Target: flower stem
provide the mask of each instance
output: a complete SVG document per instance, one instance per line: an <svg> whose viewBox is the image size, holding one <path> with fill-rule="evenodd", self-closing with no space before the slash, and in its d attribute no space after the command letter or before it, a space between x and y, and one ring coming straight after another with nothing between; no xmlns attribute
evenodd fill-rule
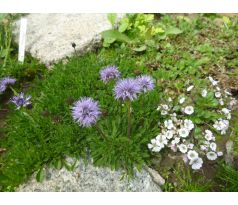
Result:
<svg viewBox="0 0 238 205"><path fill-rule="evenodd" d="M105 134L104 133L97 124L95 126L97 130L100 134L103 139L106 140L107 138Z"/></svg>
<svg viewBox="0 0 238 205"><path fill-rule="evenodd" d="M11 87L13 86L9 86L12 91L13 91L14 95L18 95L19 94L15 91L16 90Z"/></svg>
<svg viewBox="0 0 238 205"><path fill-rule="evenodd" d="M132 137L131 136L131 101L128 101L128 131L127 129L128 138Z"/></svg>

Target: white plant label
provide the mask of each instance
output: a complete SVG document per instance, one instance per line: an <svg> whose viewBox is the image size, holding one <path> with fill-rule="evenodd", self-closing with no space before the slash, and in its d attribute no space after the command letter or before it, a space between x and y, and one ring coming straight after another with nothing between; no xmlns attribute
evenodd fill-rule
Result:
<svg viewBox="0 0 238 205"><path fill-rule="evenodd" d="M21 18L20 24L20 28L19 43L18 61L23 62L24 62L25 52L26 35L27 25L27 19L25 18Z"/></svg>

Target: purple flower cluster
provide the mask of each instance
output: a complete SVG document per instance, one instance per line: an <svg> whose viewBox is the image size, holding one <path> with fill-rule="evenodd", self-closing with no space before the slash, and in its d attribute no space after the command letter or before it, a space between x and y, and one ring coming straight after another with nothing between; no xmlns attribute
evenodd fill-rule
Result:
<svg viewBox="0 0 238 205"><path fill-rule="evenodd" d="M140 87L142 92L146 93L146 92L154 89L155 85L154 79L150 76L146 75L142 75L142 76L137 77L137 81Z"/></svg>
<svg viewBox="0 0 238 205"><path fill-rule="evenodd" d="M104 69L100 71L100 75L101 79L104 83L108 83L109 81L113 79L121 77L120 76L120 72L119 72L117 67L115 66L109 66Z"/></svg>
<svg viewBox="0 0 238 205"><path fill-rule="evenodd" d="M32 103L30 102L31 96L24 97L24 93L20 93L19 95L15 96L11 99L10 98L10 102L14 103L17 107L17 110L21 108L21 107L25 107L30 104Z"/></svg>
<svg viewBox="0 0 238 205"><path fill-rule="evenodd" d="M133 100L137 99L137 95L142 92L146 92L154 89L155 85L154 84L154 79L149 76L143 75L145 76L141 76L135 79L131 78L128 78L120 80L116 83L116 85L114 89L114 93L115 97L117 100L120 99L124 101L127 100L133 101Z"/></svg>
<svg viewBox="0 0 238 205"><path fill-rule="evenodd" d="M114 94L116 99L119 100L124 100L122 101L128 100L132 101L136 99L137 99L137 95L139 94L141 89L139 85L137 80L132 78L125 78L127 79L122 79L117 82L114 89Z"/></svg>
<svg viewBox="0 0 238 205"><path fill-rule="evenodd" d="M73 105L72 111L73 119L77 122L83 127L89 127L94 124L95 124L97 120L101 114L101 112L98 105L98 102L94 101L92 98L86 97L84 97L79 100L80 101L75 102L74 107Z"/></svg>
<svg viewBox="0 0 238 205"><path fill-rule="evenodd" d="M0 81L0 94L4 92L6 91L4 90L6 90L8 85L12 85L15 84L16 80L16 79L9 77L4 77L6 78L2 78Z"/></svg>

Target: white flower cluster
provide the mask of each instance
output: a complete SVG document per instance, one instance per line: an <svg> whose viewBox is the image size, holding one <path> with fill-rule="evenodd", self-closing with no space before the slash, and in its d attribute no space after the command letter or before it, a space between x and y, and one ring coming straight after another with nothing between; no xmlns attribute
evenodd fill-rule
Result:
<svg viewBox="0 0 238 205"><path fill-rule="evenodd" d="M219 86L219 81L214 80L210 75L208 78L215 90L215 96L218 100L220 105L223 106L225 105L225 100L229 99L228 106L228 108L223 108L219 111L218 112L222 114L224 114L226 119L221 119L223 118L218 119L213 125L214 128L222 134L220 135L225 135L229 127L229 121L231 118L231 112L232 108L236 105L237 102L235 98L231 97L231 93L226 90L222 91L222 90Z"/></svg>
<svg viewBox="0 0 238 205"><path fill-rule="evenodd" d="M148 146L149 149L154 152L159 152L165 147L169 148L174 152L178 152L182 154L183 160L191 166L195 170L202 168L203 161L202 156L204 156L209 160L216 160L218 157L223 155L223 153L217 149L216 138L211 130L207 129L207 125L206 121L201 127L203 131L201 140L200 138L195 140L195 136L194 129L196 125L194 123L189 117L194 114L195 109L191 104L191 100L186 102L189 96L181 95L178 99L178 101L169 98L168 103L160 104L157 109L163 117L167 118L161 125L159 122L161 129L161 133L156 136L156 138L152 139ZM219 81L214 80L210 75L208 78L211 83L212 90L216 99L217 99L219 103L219 107L224 107L220 109L215 111L219 113L224 116L224 119L220 118L215 121L212 127L223 135L226 134L229 127L229 121L231 118L231 111L233 107L236 103L236 99L232 98L230 93L226 91L222 91L218 85ZM207 97L210 90L202 89L201 91L201 95L204 99ZM194 87L192 84L186 90L188 94L191 94ZM172 102L178 102L179 110L177 105L172 105L171 106ZM229 105L228 108L224 108L225 103ZM184 103L187 106L183 106Z"/></svg>

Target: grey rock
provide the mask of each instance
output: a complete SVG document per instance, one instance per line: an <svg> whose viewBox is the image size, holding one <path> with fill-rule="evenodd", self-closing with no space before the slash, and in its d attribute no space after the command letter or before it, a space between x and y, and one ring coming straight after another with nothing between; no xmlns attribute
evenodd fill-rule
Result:
<svg viewBox="0 0 238 205"><path fill-rule="evenodd" d="M233 141L229 140L226 142L226 151L225 158L225 162L231 166L233 166L233 163L234 161L232 153L233 149Z"/></svg>
<svg viewBox="0 0 238 205"><path fill-rule="evenodd" d="M48 66L54 62L63 59L67 56L73 56L74 50L71 44L73 41L76 45L76 49L77 53L82 54L94 48L99 43L101 38L100 33L105 30L111 29L111 25L107 18L107 14L67 14L30 14L25 17L28 19L27 27L26 42L26 51L30 52L32 56L38 58L42 62ZM19 21L17 21L14 32L16 41L18 41L19 31ZM122 14L118 14L118 20L124 15Z"/></svg>
<svg viewBox="0 0 238 205"><path fill-rule="evenodd" d="M165 179L155 170L151 168L147 167L145 167L146 171L151 175L153 181L160 186L164 185L165 183Z"/></svg>
<svg viewBox="0 0 238 205"><path fill-rule="evenodd" d="M34 174L27 183L21 185L16 191L24 192L41 191L43 192L48 191L73 192L124 192L128 191L133 192L160 192L161 190L159 186L155 183L153 181L149 173L143 168L141 172L135 171L135 177L129 180L126 176L122 179L124 172L121 170L113 171L108 168L100 168L93 166L91 162L86 165L83 160L78 160L74 171L67 171L64 167L60 170L49 168L47 168L51 174L51 178L40 183L36 181L35 176L37 174ZM68 161L73 161L73 159L69 157Z"/></svg>

